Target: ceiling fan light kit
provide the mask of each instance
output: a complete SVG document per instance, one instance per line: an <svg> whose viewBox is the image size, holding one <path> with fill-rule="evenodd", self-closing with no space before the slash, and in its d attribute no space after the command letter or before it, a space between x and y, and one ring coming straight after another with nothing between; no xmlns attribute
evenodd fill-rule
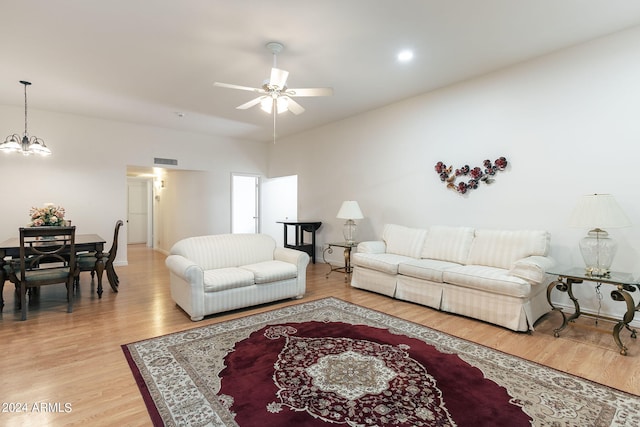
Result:
<svg viewBox="0 0 640 427"><path fill-rule="evenodd" d="M298 97L329 96L333 95L333 89L325 87L323 88L287 88L286 83L289 75L288 71L281 69L277 67L277 54L283 51L284 45L278 42L270 42L265 45L272 52L273 58L273 65L269 79L264 81L262 87L258 88L250 87L218 82L214 82L214 86L233 89L250 91L261 95L235 108L241 110L248 109L259 104L262 110L270 114L274 113L274 143L275 141L275 115L290 111L296 115L303 113L305 110L300 104L291 98Z"/></svg>

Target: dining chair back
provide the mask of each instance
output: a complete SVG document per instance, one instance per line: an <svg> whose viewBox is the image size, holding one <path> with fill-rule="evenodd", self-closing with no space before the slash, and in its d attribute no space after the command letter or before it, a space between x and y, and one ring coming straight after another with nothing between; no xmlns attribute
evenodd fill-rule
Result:
<svg viewBox="0 0 640 427"><path fill-rule="evenodd" d="M108 277L109 283L115 284L116 290L119 283L119 279L113 266L113 263L117 254L119 231L123 224L123 220L118 220L115 225L112 245L108 252L104 253L103 256L105 269ZM95 266L97 261L95 252L90 252L88 253L80 254L78 258L78 273L82 271L90 271L93 280L96 270ZM79 273L75 280L75 285L79 286Z"/></svg>
<svg viewBox="0 0 640 427"><path fill-rule="evenodd" d="M39 287L43 285L65 283L67 288L68 312L72 313L73 305L72 291L76 267L75 236L75 226L66 227L50 226L42 227L23 227L19 228L20 240L19 271L15 271L15 279L20 288L21 314L22 321L27 319L27 313L26 294L28 289Z"/></svg>

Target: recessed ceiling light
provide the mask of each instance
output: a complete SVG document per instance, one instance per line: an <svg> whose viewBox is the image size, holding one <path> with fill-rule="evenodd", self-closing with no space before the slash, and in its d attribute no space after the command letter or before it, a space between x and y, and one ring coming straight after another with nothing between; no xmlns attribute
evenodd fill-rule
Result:
<svg viewBox="0 0 640 427"><path fill-rule="evenodd" d="M397 56L398 61L403 62L407 62L412 60L414 55L412 50L405 49L407 50L402 50Z"/></svg>

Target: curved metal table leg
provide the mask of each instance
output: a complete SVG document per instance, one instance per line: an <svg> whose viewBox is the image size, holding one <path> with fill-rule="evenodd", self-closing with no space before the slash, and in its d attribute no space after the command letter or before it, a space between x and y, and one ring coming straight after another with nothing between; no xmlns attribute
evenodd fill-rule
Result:
<svg viewBox="0 0 640 427"><path fill-rule="evenodd" d="M331 254L333 253L333 249L330 244L328 247L324 249L323 254L322 253L324 263L325 263L328 265L329 269L330 270L326 273L325 278L328 278L332 271L333 271L333 267L332 266L326 259L326 253Z"/></svg>
<svg viewBox="0 0 640 427"><path fill-rule="evenodd" d="M627 347L622 342L619 335L622 328L624 327L631 332L631 337L636 339L636 333L635 329L630 328L629 323L633 320L635 312L637 308L634 303L633 299L629 293L624 290L622 286L618 286L618 289L611 291L611 298L615 301L624 301L626 304L626 311L622 319L613 327L613 336L622 356L627 354Z"/></svg>
<svg viewBox="0 0 640 427"><path fill-rule="evenodd" d="M554 329L554 337L559 337L559 332L564 329L567 325L567 320L564 311L560 308L554 306L551 300L551 294L552 290L556 287L560 290L564 290L565 285L562 281L558 279L550 283L547 288L547 300L553 311L558 311L562 316L562 325L558 328Z"/></svg>

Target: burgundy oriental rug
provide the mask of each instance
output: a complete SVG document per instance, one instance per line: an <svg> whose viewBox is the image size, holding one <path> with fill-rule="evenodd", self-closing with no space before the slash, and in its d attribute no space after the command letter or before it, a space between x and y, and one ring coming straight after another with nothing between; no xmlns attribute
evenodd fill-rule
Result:
<svg viewBox="0 0 640 427"><path fill-rule="evenodd" d="M508 426L640 426L640 398L536 364L391 316L333 298L328 298L210 325L122 346L145 401L154 425L181 426Z"/></svg>

